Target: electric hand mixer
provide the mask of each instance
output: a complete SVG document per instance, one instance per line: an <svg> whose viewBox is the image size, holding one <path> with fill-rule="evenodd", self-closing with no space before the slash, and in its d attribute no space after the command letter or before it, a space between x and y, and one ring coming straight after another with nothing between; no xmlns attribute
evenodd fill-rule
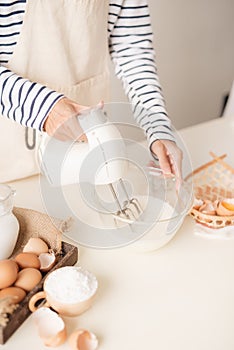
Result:
<svg viewBox="0 0 234 350"><path fill-rule="evenodd" d="M68 142L59 141L46 135L42 138L39 150L40 163L43 171L52 186L64 186L78 183L86 180L96 186L101 186L106 185L109 187L116 205L116 209L112 213L115 217L124 220L134 220L141 214L142 210L137 198L130 198L126 187L124 183L123 178L128 166L125 144L117 127L108 121L103 109L99 107L84 110L77 118L88 140L88 143L82 143L74 141ZM116 182L126 198L120 200L119 195L116 191Z"/></svg>

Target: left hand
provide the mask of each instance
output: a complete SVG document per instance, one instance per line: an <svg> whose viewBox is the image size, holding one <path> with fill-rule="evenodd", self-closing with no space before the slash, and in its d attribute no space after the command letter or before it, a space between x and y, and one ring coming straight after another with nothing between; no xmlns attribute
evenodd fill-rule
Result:
<svg viewBox="0 0 234 350"><path fill-rule="evenodd" d="M183 155L181 149L177 146L175 142L168 140L157 140L153 142L151 146L151 150L155 155L158 158L160 167L164 174L172 174L176 176L178 182L182 182L182 159Z"/></svg>

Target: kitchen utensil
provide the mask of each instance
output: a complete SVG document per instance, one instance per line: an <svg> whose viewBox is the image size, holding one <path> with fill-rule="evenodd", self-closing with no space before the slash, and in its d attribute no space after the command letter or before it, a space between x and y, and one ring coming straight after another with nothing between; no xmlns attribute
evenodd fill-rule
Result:
<svg viewBox="0 0 234 350"><path fill-rule="evenodd" d="M120 216L127 219L134 218L134 210L141 214L141 208L137 198L129 196L128 192L122 179L127 170L128 164L126 156L125 144L118 129L114 124L109 122L101 107L98 106L81 112L78 117L79 122L88 140L88 143L70 142L62 142L45 135L43 136L39 151L40 162L44 173L53 186L68 185L86 181L96 186L108 185L116 203L117 211L112 213L117 217ZM125 197L121 203L118 197L118 194L113 183L119 182Z"/></svg>
<svg viewBox="0 0 234 350"><path fill-rule="evenodd" d="M0 184L0 248L0 260L9 258L13 251L17 241L19 230L19 224L17 219L12 212L13 206L13 199L15 192L12 188L5 184Z"/></svg>
<svg viewBox="0 0 234 350"><path fill-rule="evenodd" d="M91 247L108 248L119 247L134 242L145 235L148 231L155 228L159 221L167 195L169 181L163 176L162 172L157 172L158 176L153 176L155 184L158 186L156 191L152 184L152 174L145 166L150 156L148 145L127 138L123 139L118 129L118 125L108 122L103 110L98 107L84 112L78 119L88 139L88 143L70 142L61 142L49 137L41 143L40 156L42 167L46 176L42 177L41 182L42 195L48 213L54 217L66 218L72 216L73 220L70 230L64 233L69 238L77 243ZM175 203L176 208L172 208L171 216L167 218L169 222L172 217L184 219L189 201L189 196L184 198L186 202L183 208L179 207L179 201L183 200L181 192ZM162 229L161 233L169 241L169 233ZM176 191L175 180L173 190ZM173 225L172 232L176 231Z"/></svg>
<svg viewBox="0 0 234 350"><path fill-rule="evenodd" d="M33 295L29 302L29 309L33 312L40 306L36 306L37 302L42 299L46 299L46 302L42 305L45 307L51 307L62 315L69 316L75 316L79 315L91 307L97 290L98 284L95 276L88 271L76 266L66 266L55 270L48 275L45 280L43 286L44 290Z"/></svg>

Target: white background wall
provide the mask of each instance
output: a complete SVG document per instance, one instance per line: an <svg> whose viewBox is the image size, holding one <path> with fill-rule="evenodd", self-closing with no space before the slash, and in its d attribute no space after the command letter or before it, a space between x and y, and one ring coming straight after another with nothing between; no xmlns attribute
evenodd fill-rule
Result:
<svg viewBox="0 0 234 350"><path fill-rule="evenodd" d="M202 122L219 116L224 96L229 90L234 76L234 0L149 0L153 28L155 36L154 43L156 52L159 75L167 105L168 111L174 125L177 129ZM113 77L114 101L126 101L120 83Z"/></svg>

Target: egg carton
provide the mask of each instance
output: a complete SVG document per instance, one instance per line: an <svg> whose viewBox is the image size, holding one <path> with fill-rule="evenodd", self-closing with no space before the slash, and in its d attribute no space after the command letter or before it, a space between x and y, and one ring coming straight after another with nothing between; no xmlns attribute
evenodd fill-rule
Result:
<svg viewBox="0 0 234 350"><path fill-rule="evenodd" d="M225 199L234 199L234 169L227 163L223 160L227 155L225 154L219 157L212 152L209 153L213 158L213 160L201 166L188 175L185 180L193 183L193 189L195 198L204 202L221 202ZM234 210L232 215L215 215L199 211L199 209L193 206L189 213L197 222L214 229L222 228L228 226L234 225Z"/></svg>

